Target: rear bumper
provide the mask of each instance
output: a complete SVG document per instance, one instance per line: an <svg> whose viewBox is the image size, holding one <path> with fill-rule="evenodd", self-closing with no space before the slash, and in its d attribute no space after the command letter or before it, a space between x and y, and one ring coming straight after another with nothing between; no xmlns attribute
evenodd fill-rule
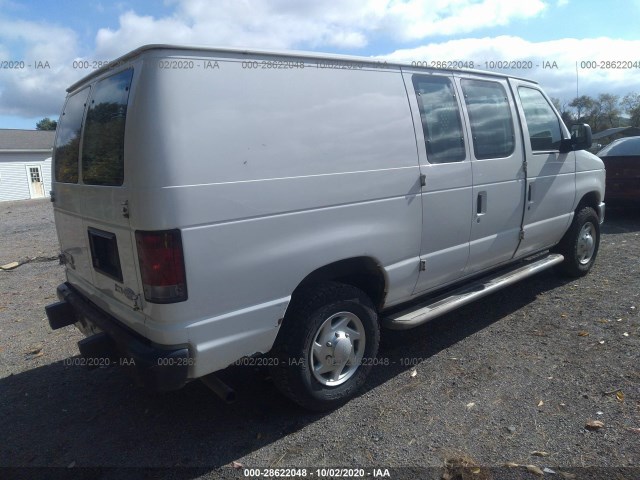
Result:
<svg viewBox="0 0 640 480"><path fill-rule="evenodd" d="M51 328L55 329L74 324L83 331L100 331L77 343L88 366L119 364L126 367L141 384L158 391L177 390L187 383L189 368L194 359L190 357L189 350L186 345L161 345L155 344L127 327L92 303L83 295L66 282L57 287L57 294L60 302L48 305L45 309Z"/></svg>

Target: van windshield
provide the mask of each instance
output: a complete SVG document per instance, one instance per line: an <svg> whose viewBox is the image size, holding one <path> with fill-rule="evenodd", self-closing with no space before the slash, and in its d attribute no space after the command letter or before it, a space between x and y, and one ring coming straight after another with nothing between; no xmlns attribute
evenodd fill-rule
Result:
<svg viewBox="0 0 640 480"><path fill-rule="evenodd" d="M97 82L94 89L87 114L82 151L82 179L85 184L120 186L124 180L124 140L127 106L133 70L129 69Z"/></svg>

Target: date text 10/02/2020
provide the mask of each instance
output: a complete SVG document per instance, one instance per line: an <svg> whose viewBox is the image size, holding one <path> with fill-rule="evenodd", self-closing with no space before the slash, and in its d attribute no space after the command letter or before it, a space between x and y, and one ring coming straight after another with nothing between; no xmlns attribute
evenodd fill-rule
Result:
<svg viewBox="0 0 640 480"><path fill-rule="evenodd" d="M83 357L79 356L62 360L65 366L78 366L99 368L119 365L120 366L136 366L135 359L130 357L110 358L112 357ZM405 357L393 360L387 357L364 357L356 360L358 365L371 366L383 366L400 365L404 367L415 367L421 363L426 359L415 357ZM279 366L283 361L276 357L264 356L258 356L254 357L244 357L231 364L235 366L260 367ZM194 366L196 361L194 358L159 358L156 363L160 366ZM304 357L287 359L287 365L302 365L307 361ZM335 361L335 365L339 366L341 362Z"/></svg>
<svg viewBox="0 0 640 480"><path fill-rule="evenodd" d="M427 359L416 357L405 357L394 360L387 357L362 357L364 358L354 360L360 365L369 366L383 366L400 365L404 367L415 367ZM244 357L233 363L234 366L265 367L278 366L284 361L278 357L264 356L257 356L255 357ZM290 358L285 361L289 366L299 365L304 365L308 360L300 356L299 358ZM335 366L339 366L341 363L334 359Z"/></svg>

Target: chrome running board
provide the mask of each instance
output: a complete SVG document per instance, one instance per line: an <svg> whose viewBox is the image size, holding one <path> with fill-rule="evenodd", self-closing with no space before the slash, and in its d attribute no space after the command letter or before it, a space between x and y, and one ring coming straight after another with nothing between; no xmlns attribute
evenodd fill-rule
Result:
<svg viewBox="0 0 640 480"><path fill-rule="evenodd" d="M398 330L413 328L435 318L517 282L527 277L531 276L562 262L565 258L559 254L551 254L522 266L518 266L507 271L502 270L481 278L443 295L433 298L407 309L388 315L383 315L383 325L388 328Z"/></svg>

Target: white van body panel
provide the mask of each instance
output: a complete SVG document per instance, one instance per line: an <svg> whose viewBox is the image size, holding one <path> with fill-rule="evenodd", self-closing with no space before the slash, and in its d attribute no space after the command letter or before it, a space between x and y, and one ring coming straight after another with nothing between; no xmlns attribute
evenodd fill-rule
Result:
<svg viewBox="0 0 640 480"><path fill-rule="evenodd" d="M185 303L157 304L138 299L146 326L135 323L130 326L158 344L190 343L196 355L192 376L196 377L224 367L243 356L270 350L292 292L310 272L338 260L366 255L387 270L389 300L410 298L417 277L421 222L419 173L414 131L403 82L398 69L368 70L303 69L248 73L239 59L151 50L136 59L136 93L128 109L125 157L136 161L126 162L126 188L118 189L117 203L129 201L129 219L123 219L120 211L106 212L108 217L117 219L131 230L125 255L136 242L132 232L178 228L182 234L189 298ZM190 69L158 69L158 61L175 58L193 62L218 61L219 71L200 73ZM100 291L113 290L114 281L94 272ZM106 308L112 315L128 324L130 320L115 308ZM85 195L83 218L94 208ZM88 224L77 225L75 236L82 237ZM142 289L138 271L137 285L125 284L140 294ZM226 92L207 103L206 98L219 91ZM113 221L103 229L111 231L118 226ZM92 299L99 293L81 289ZM138 261L124 262L135 269Z"/></svg>
<svg viewBox="0 0 640 480"><path fill-rule="evenodd" d="M384 294L378 308L383 310L554 245L567 230L580 197L592 191L604 193L603 165L583 152L537 156L531 152L524 117L511 89L535 83L487 73L435 71L336 56L161 46L146 46L121 58L115 67L98 71L70 88L70 95L128 69L133 69L124 140L124 180L121 186L101 186L53 181L53 196L59 240L67 261L67 281L97 306L156 345L187 345L194 361L189 366L190 379L221 369L246 356L271 350L294 291L311 273L345 259L364 258L376 265L384 281ZM454 163L432 163L428 158L417 97L412 83L414 74L449 78L461 113L465 159ZM466 79L490 80L503 86L513 120L514 151L506 158L476 160L462 83ZM180 230L188 290L187 301L163 304L145 301L135 232L170 230ZM122 268L122 281L96 271L87 230L91 228L115 235ZM267 64L300 64L304 67L254 69ZM478 197L485 194L487 211L477 215ZM527 186L534 185L535 198L526 206ZM341 68L321 68L318 58L335 65ZM343 66L367 61L354 69ZM526 158L529 174L522 167Z"/></svg>
<svg viewBox="0 0 640 480"><path fill-rule="evenodd" d="M598 202L602 202L605 197L605 172L602 160L595 155L587 151L582 150L575 152L576 166L576 174L575 178L576 188L576 195L574 205L574 209L580 200L590 193L598 195Z"/></svg>

